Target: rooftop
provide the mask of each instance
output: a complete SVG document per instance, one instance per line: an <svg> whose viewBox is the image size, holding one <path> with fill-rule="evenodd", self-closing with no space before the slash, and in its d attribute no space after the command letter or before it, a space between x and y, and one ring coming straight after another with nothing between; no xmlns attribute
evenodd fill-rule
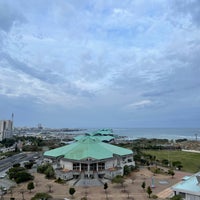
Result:
<svg viewBox="0 0 200 200"><path fill-rule="evenodd" d="M83 135L79 135L73 138L78 141L79 140L85 137L86 136L94 136L100 140L100 141L104 141L108 142L114 139L115 138L112 132L112 130L108 129L100 129L102 130L95 131L91 133L86 133Z"/></svg>
<svg viewBox="0 0 200 200"><path fill-rule="evenodd" d="M198 180L199 175L200 177L200 172L197 173L189 177L187 177L180 182L173 186L172 185L172 189L176 191L183 192L196 195L200 195L200 182Z"/></svg>
<svg viewBox="0 0 200 200"><path fill-rule="evenodd" d="M65 156L63 157L67 159L80 160L84 160L88 158L93 159L103 159L112 158L114 154L122 156L131 154L133 153L131 150L113 145L107 143L101 142L98 137L94 136L85 136L76 142L69 145L68 145L51 150L45 152L44 155L47 156L54 157Z"/></svg>

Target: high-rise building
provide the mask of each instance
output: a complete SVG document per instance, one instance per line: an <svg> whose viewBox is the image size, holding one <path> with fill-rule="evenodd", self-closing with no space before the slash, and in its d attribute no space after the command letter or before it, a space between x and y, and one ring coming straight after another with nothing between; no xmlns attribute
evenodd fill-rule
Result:
<svg viewBox="0 0 200 200"><path fill-rule="evenodd" d="M0 141L4 140L3 139L12 137L13 121L11 120L0 120Z"/></svg>

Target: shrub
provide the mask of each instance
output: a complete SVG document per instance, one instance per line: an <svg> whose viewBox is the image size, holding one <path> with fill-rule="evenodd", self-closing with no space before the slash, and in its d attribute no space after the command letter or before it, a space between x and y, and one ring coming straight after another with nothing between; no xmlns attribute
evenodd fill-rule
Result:
<svg viewBox="0 0 200 200"><path fill-rule="evenodd" d="M31 190L35 188L34 185L34 183L33 182L29 182L27 186L27 188L31 193Z"/></svg>
<svg viewBox="0 0 200 200"><path fill-rule="evenodd" d="M155 195L150 196L154 199L157 199L158 197L158 196L154 194Z"/></svg>
<svg viewBox="0 0 200 200"><path fill-rule="evenodd" d="M33 200L38 200L43 199L47 200L52 198L52 196L46 193L36 193L38 194L34 194L36 195L30 199Z"/></svg>
<svg viewBox="0 0 200 200"><path fill-rule="evenodd" d="M55 180L56 183L63 184L65 183L65 180L64 180L59 177L59 178Z"/></svg>
<svg viewBox="0 0 200 200"><path fill-rule="evenodd" d="M70 189L69 187L69 193L72 197L76 191L75 188L71 187Z"/></svg>

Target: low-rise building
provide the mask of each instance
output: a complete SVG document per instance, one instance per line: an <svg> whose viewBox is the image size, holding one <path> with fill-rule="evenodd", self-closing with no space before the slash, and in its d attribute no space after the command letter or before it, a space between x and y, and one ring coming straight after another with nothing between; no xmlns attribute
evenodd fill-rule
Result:
<svg viewBox="0 0 200 200"><path fill-rule="evenodd" d="M97 137L93 136L86 136L71 144L51 150L45 152L44 155L46 161L51 162L56 170L57 177L59 177L65 180L86 178L97 179L106 178L111 179L117 175L123 175L124 166L135 166L135 163L133 159L133 153L131 150L113 145L103 142Z"/></svg>
<svg viewBox="0 0 200 200"><path fill-rule="evenodd" d="M172 190L173 190L175 195L179 195L181 196L183 200L200 200L200 172L197 173L191 176L187 176L182 179L182 181L173 186L172 185Z"/></svg>

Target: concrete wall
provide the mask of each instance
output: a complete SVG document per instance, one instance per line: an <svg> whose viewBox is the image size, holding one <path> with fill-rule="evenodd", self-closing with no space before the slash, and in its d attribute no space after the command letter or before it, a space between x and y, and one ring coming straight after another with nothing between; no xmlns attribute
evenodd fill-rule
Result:
<svg viewBox="0 0 200 200"><path fill-rule="evenodd" d="M178 191L174 191L175 194L177 195L181 195L182 196L184 200L200 200L200 193L199 195L195 195L183 192Z"/></svg>
<svg viewBox="0 0 200 200"><path fill-rule="evenodd" d="M116 176L119 175L123 175L123 169L118 169L120 170L110 171L106 171L105 176L104 177L108 179L112 179Z"/></svg>
<svg viewBox="0 0 200 200"><path fill-rule="evenodd" d="M65 160L62 160L61 158L60 163L60 167L64 169L73 170L73 163Z"/></svg>
<svg viewBox="0 0 200 200"><path fill-rule="evenodd" d="M65 173L58 170L56 170L56 178L60 178L64 180L69 180L73 179L73 172L69 171L71 172L67 172Z"/></svg>
<svg viewBox="0 0 200 200"><path fill-rule="evenodd" d="M111 160L109 160L105 162L105 169L107 169L115 167L117 163L117 160L115 159Z"/></svg>
<svg viewBox="0 0 200 200"><path fill-rule="evenodd" d="M200 196L199 195L197 196L198 195L186 194L186 196L185 200L200 200Z"/></svg>

